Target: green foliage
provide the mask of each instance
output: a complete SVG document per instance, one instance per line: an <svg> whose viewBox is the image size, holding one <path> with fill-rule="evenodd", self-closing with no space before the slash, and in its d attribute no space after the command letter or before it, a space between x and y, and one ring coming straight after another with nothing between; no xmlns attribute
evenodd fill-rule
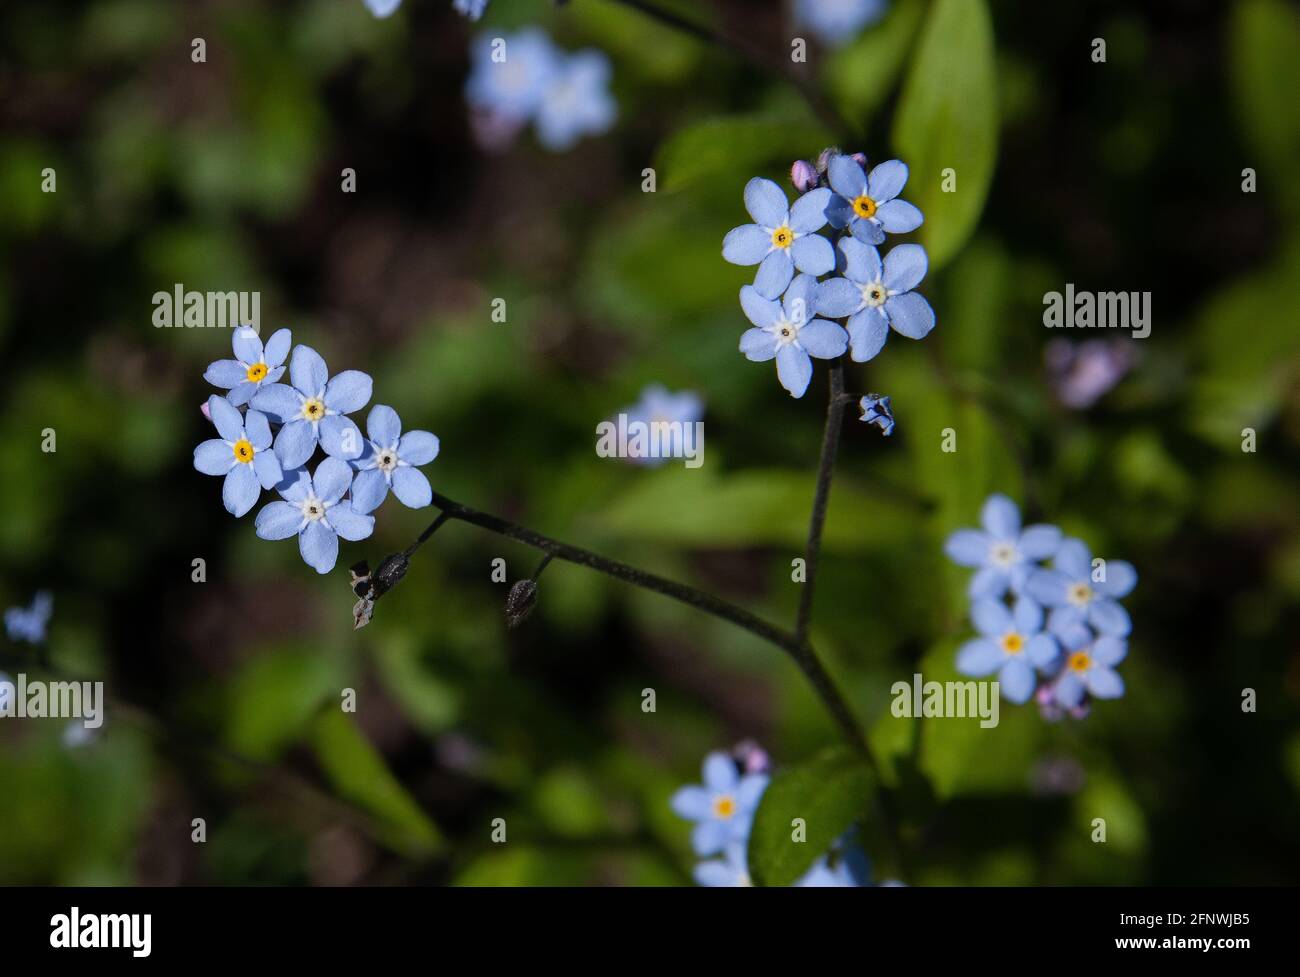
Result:
<svg viewBox="0 0 1300 977"><path fill-rule="evenodd" d="M824 127L802 114L764 112L750 115L714 117L694 122L673 134L658 151L655 164L664 190L672 192L709 180L737 184L734 191L737 200L748 176L772 168L788 168L795 159L814 157L832 139Z"/></svg>
<svg viewBox="0 0 1300 977"><path fill-rule="evenodd" d="M878 26L861 34L855 41L833 52L827 62L825 72L826 85L836 100L841 112L855 125L867 120L884 103L911 51L913 42L925 12L925 0L896 0Z"/></svg>

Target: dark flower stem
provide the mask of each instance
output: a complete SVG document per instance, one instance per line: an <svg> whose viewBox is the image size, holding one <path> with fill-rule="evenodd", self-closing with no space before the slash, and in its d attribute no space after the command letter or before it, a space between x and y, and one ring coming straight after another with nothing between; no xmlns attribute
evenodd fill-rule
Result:
<svg viewBox="0 0 1300 977"><path fill-rule="evenodd" d="M794 634L798 641L806 644L811 623L814 592L823 531L835 461L841 434L845 406L842 358L836 358L830 364L830 390L816 485L805 550L805 581L801 593Z"/></svg>

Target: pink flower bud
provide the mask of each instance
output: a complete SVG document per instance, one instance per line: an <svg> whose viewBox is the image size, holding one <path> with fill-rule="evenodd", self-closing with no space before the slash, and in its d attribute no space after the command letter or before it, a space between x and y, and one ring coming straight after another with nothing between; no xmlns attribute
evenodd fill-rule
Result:
<svg viewBox="0 0 1300 977"><path fill-rule="evenodd" d="M793 185L800 193L804 193L815 188L820 180L816 167L811 163L805 160L798 160L791 166L790 178Z"/></svg>
<svg viewBox="0 0 1300 977"><path fill-rule="evenodd" d="M212 420L209 410L208 405L206 401L200 404L200 409L203 415L210 421Z"/></svg>

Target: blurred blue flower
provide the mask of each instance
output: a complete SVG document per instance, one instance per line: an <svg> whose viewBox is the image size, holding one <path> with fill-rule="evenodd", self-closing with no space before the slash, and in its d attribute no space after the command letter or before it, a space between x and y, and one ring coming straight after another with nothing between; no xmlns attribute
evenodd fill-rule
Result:
<svg viewBox="0 0 1300 977"><path fill-rule="evenodd" d="M275 332L264 346L256 331L250 327L244 326L235 330L232 339L234 359L214 361L205 371L204 378L213 385L230 391L227 397L232 405L238 407L247 404L254 393L264 384L272 384L279 380L285 371L284 362L288 355L291 343L291 331L285 328Z"/></svg>
<svg viewBox="0 0 1300 977"><path fill-rule="evenodd" d="M488 5L489 0L453 0L453 7L456 11L472 21L480 20Z"/></svg>
<svg viewBox="0 0 1300 977"><path fill-rule="evenodd" d="M342 498L352 484L353 469L345 462L332 456L321 461L311 478L303 468L288 473L278 489L283 501L273 501L262 508L255 520L257 536L267 540L279 540L298 534L300 553L304 561L323 575L334 568L338 553L338 536L353 542L366 538L373 532L374 518L357 512Z"/></svg>
<svg viewBox="0 0 1300 977"><path fill-rule="evenodd" d="M601 52L594 50L583 50L568 56L558 53L556 57L556 67L544 89L536 110L535 125L538 138L542 145L553 151L567 151L584 135L598 135L609 130L617 116L617 105L609 89L611 70L609 59Z"/></svg>
<svg viewBox="0 0 1300 977"><path fill-rule="evenodd" d="M925 298L912 291L925 275L928 265L927 252L918 244L903 244L891 249L882 261L878 250L853 238L844 238L839 244L844 260L843 277L835 277L819 283L817 297L817 312L832 318L848 317L847 328L854 362L865 362L875 357L884 346L890 328L911 339L923 339L935 326L935 313Z"/></svg>
<svg viewBox="0 0 1300 977"><path fill-rule="evenodd" d="M1036 562L1053 556L1061 543L1062 535L1059 528L1048 524L1034 524L1021 530L1019 510L1012 500L1001 494L993 494L985 501L981 514L983 531L967 529L955 531L945 542L945 552L952 561L962 566L980 568L971 580L968 593L972 600L1000 597L1010 588L1019 593Z"/></svg>
<svg viewBox="0 0 1300 977"><path fill-rule="evenodd" d="M1054 698L1059 705L1072 709L1082 706L1085 693L1099 699L1112 699L1121 697L1125 690L1124 682L1114 668L1126 657L1127 645L1124 639L1111 635L1102 635L1086 647L1073 648L1067 655L1064 666L1054 688Z"/></svg>
<svg viewBox="0 0 1300 977"><path fill-rule="evenodd" d="M802 397L812 376L811 357L831 359L843 354L848 344L847 334L840 326L827 320L814 317L816 280L809 274L801 274L793 280L781 303L765 297L753 286L742 286L740 297L742 308L755 327L745 331L740 340L739 350L751 361L760 362L776 359L779 380L794 398Z"/></svg>
<svg viewBox="0 0 1300 977"><path fill-rule="evenodd" d="M744 189L745 206L755 222L734 228L723 238L722 255L728 262L742 266L759 265L753 286L762 297L772 299L779 297L789 287L795 269L814 276L830 272L835 264L834 249L828 239L816 233L827 223L826 210L832 196L828 188L818 188L801 195L790 208L785 194L777 184L764 178L752 178Z"/></svg>
<svg viewBox="0 0 1300 977"><path fill-rule="evenodd" d="M1061 543L1054 556L1053 569L1039 569L1030 574L1024 585L1025 591L1036 600L1052 610L1048 625L1054 633L1071 643L1077 643L1081 627L1089 626L1104 634L1125 636L1131 632L1131 621L1127 612L1117 601L1132 591L1137 581L1136 570L1130 562L1119 560L1102 561L1094 570L1089 549L1083 541L1071 538Z"/></svg>
<svg viewBox="0 0 1300 977"><path fill-rule="evenodd" d="M696 393L688 391L673 393L661 385L655 384L644 387L639 402L619 412L626 415L628 424L639 421L648 424L679 424L683 427L681 443L674 443L672 438L650 439L645 457L629 457L628 461L653 467L660 465L670 456L663 453L666 447L669 451L680 447L680 454L695 448L693 425L702 419L704 412L703 400Z"/></svg>
<svg viewBox="0 0 1300 977"><path fill-rule="evenodd" d="M222 497L226 510L240 518L256 503L262 488L273 489L282 478L282 467L275 453L271 450L272 438L267 418L259 411L251 409L244 415L224 398L212 394L207 403L208 413L217 429L218 438L206 440L193 449L194 468L204 474L224 476Z"/></svg>
<svg viewBox="0 0 1300 977"><path fill-rule="evenodd" d="M766 774L741 775L735 761L724 752L716 751L707 755L703 764L703 786L692 785L680 788L669 801L673 811L685 819L696 822L692 835L692 845L697 855L706 856L722 852L730 844L744 844L747 839L757 805L769 781Z"/></svg>
<svg viewBox="0 0 1300 977"><path fill-rule="evenodd" d="M555 48L546 32L540 28L533 27L500 37L481 35L471 45L472 68L466 83L466 96L472 107L521 121L532 118L541 103L548 85L561 69L561 53Z"/></svg>
<svg viewBox="0 0 1300 977"><path fill-rule="evenodd" d="M290 366L291 386L279 383L261 387L250 400L252 406L283 426L275 437L275 451L283 468L287 470L299 467L309 459L318 442L328 455L347 460L359 457L363 447L363 439L355 423L345 415L360 409L370 400L373 379L363 372L352 370L342 372L330 379L325 361L310 347L299 345L294 349Z"/></svg>
<svg viewBox="0 0 1300 977"><path fill-rule="evenodd" d="M351 504L355 511L363 514L370 513L382 503L390 488L403 504L411 508L422 508L431 502L431 488L426 476L415 467L431 462L439 452L439 439L430 432L418 430L402 434L400 418L392 408L384 405L377 405L371 409L367 419L368 437L361 456L350 463L358 472L352 484Z"/></svg>
<svg viewBox="0 0 1300 977"><path fill-rule="evenodd" d="M33 644L43 643L46 639L48 622L52 612L52 594L45 589L36 593L29 607L18 606L7 609L4 616L6 632L11 641L23 641Z"/></svg>
<svg viewBox="0 0 1300 977"><path fill-rule="evenodd" d="M693 875L698 885L706 887L749 887L753 885L747 866L746 845L742 842L731 842L726 845L723 858L700 862L694 868Z"/></svg>
<svg viewBox="0 0 1300 977"><path fill-rule="evenodd" d="M860 399L859 405L861 413L860 420L870 425L878 426L884 436L891 436L895 426L895 419L892 413L891 400L889 396L874 394L867 394Z"/></svg>
<svg viewBox="0 0 1300 977"><path fill-rule="evenodd" d="M381 18L387 17L396 11L403 0L362 0L374 16Z"/></svg>
<svg viewBox="0 0 1300 977"><path fill-rule="evenodd" d="M879 20L887 10L887 0L796 0L794 11L796 24L807 27L820 41L831 46L840 46L853 39L862 29Z"/></svg>
<svg viewBox="0 0 1300 977"><path fill-rule="evenodd" d="M833 844L829 852L818 857L809 869L794 885L798 887L866 887L871 885L871 868L870 861L856 840L857 833L856 828L851 828Z"/></svg>
<svg viewBox="0 0 1300 977"><path fill-rule="evenodd" d="M997 600L980 600L972 606L972 621L981 636L964 644L957 655L957 670L966 675L982 678L997 671L1002 696L1017 704L1025 703L1034 692L1036 681L1034 668L1047 673L1059 662L1060 650L1057 640L1043 630L1044 614L1041 606L1031 599L1022 596L1016 600L1013 611Z"/></svg>
<svg viewBox="0 0 1300 977"><path fill-rule="evenodd" d="M914 230L924 221L919 208L898 198L908 178L908 167L899 160L890 160L878 165L868 173L851 156L837 155L831 158L828 165L828 176L833 194L826 213L832 226L838 228L848 227L853 237L871 246L883 243L886 233L903 233Z"/></svg>

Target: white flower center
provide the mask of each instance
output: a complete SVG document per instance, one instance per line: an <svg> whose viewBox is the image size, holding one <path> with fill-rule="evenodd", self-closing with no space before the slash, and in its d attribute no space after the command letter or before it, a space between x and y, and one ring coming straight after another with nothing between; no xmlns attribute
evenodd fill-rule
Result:
<svg viewBox="0 0 1300 977"><path fill-rule="evenodd" d="M300 507L303 517L308 521L318 521L324 519L328 505L313 495L310 495L300 503Z"/></svg>
<svg viewBox="0 0 1300 977"><path fill-rule="evenodd" d="M400 460L395 450L391 449L378 449L376 457L376 467L385 472L390 473L398 467Z"/></svg>
<svg viewBox="0 0 1300 977"><path fill-rule="evenodd" d="M864 304L868 307L877 308L884 304L889 295L888 291L881 282L877 281L862 286L861 291Z"/></svg>
<svg viewBox="0 0 1300 977"><path fill-rule="evenodd" d="M1093 596L1093 590L1088 584L1081 582L1075 582L1068 587L1067 592L1067 598L1070 603L1077 607L1084 607L1090 602Z"/></svg>
<svg viewBox="0 0 1300 977"><path fill-rule="evenodd" d="M1014 545L1004 542L993 544L990 548L989 555L990 561L996 566L1007 568L1015 564L1019 555Z"/></svg>

